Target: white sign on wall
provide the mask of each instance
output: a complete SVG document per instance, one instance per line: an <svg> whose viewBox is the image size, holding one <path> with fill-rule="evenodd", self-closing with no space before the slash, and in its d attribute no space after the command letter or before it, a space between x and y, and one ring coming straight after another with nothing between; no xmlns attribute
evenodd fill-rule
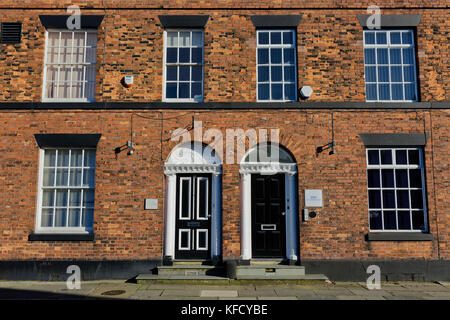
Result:
<svg viewBox="0 0 450 320"><path fill-rule="evenodd" d="M320 189L305 189L305 207L323 207L322 190Z"/></svg>

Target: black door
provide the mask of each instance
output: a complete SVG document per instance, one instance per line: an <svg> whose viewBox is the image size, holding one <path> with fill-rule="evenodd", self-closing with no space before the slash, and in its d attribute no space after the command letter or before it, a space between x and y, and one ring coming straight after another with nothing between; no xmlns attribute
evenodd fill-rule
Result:
<svg viewBox="0 0 450 320"><path fill-rule="evenodd" d="M210 247L211 227L210 223L211 213L211 174L185 174L177 176L177 201L176 210L175 259L188 259L205 260L210 258Z"/></svg>
<svg viewBox="0 0 450 320"><path fill-rule="evenodd" d="M285 174L268 175L252 174L252 184L251 188L252 192L252 255L254 258L275 257L285 257L286 240L285 227Z"/></svg>

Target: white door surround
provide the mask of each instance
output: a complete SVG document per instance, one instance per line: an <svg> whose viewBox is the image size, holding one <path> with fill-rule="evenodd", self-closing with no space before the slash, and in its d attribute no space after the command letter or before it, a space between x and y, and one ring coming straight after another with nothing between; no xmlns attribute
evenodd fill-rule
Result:
<svg viewBox="0 0 450 320"><path fill-rule="evenodd" d="M264 162L258 162L259 158L250 159L250 153L257 151L262 144L249 150L241 162L240 166L241 182L241 255L242 260L252 260L252 209L251 174L256 174L269 175L279 173L285 173L286 215L286 259L297 261L298 257L298 233L297 229L298 221L298 205L296 179L297 167L295 161L286 151L279 147L279 152L276 159L270 159L270 156L266 158Z"/></svg>
<svg viewBox="0 0 450 320"><path fill-rule="evenodd" d="M222 234L221 233L222 224L221 211L221 161L212 148L200 143L192 143L190 142L179 145L174 148L164 166L164 173L166 176L166 188L164 232L164 258L167 259L175 260L175 238L176 202L177 174L194 173L212 173L211 192L211 259L221 255Z"/></svg>

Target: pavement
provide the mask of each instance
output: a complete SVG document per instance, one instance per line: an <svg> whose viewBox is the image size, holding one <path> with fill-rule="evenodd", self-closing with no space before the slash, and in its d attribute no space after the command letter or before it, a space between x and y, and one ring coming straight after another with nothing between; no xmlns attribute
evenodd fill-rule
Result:
<svg viewBox="0 0 450 320"><path fill-rule="evenodd" d="M153 300L450 300L450 282L381 282L381 289L369 290L364 282L343 282L317 281L300 284L277 283L273 284L252 282L224 285L169 283L147 283L143 284L129 283L124 280L98 280L96 281L82 281L79 289L68 289L65 282L13 281L0 281L0 300L19 300L42 299L47 300L112 299Z"/></svg>

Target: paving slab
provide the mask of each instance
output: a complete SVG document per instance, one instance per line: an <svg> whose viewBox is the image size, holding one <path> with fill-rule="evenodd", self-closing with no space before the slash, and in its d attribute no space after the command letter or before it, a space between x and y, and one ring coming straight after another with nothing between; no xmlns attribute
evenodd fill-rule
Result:
<svg viewBox="0 0 450 320"><path fill-rule="evenodd" d="M116 299L114 298L124 299L128 298L135 293L139 289L139 285L135 284L123 283L118 284L112 283L102 284L96 287L90 292L89 291L88 297L95 297L107 299ZM125 292L118 294L106 294L109 293L117 293L121 291Z"/></svg>
<svg viewBox="0 0 450 320"><path fill-rule="evenodd" d="M200 295L200 297L238 297L238 291L236 290L201 290Z"/></svg>
<svg viewBox="0 0 450 320"><path fill-rule="evenodd" d="M132 299L152 299L150 298L161 296L161 295L163 291L162 289L157 289L159 290L139 290L129 297Z"/></svg>
<svg viewBox="0 0 450 320"><path fill-rule="evenodd" d="M366 289L360 288L362 289L356 288L348 288L349 291L353 294L359 296L370 297L377 296L392 295L389 292L382 289L376 289L372 290Z"/></svg>
<svg viewBox="0 0 450 320"><path fill-rule="evenodd" d="M298 289L292 288L275 288L274 290L278 296L294 296L299 297L310 296L314 296L316 295L313 290Z"/></svg>
<svg viewBox="0 0 450 320"><path fill-rule="evenodd" d="M202 290L196 289L190 289L187 288L183 289L164 289L161 295L162 296L169 296L188 297L199 297L200 295L200 291Z"/></svg>
<svg viewBox="0 0 450 320"><path fill-rule="evenodd" d="M258 300L297 300L297 297L295 296L287 296L283 297L277 296L258 296Z"/></svg>

